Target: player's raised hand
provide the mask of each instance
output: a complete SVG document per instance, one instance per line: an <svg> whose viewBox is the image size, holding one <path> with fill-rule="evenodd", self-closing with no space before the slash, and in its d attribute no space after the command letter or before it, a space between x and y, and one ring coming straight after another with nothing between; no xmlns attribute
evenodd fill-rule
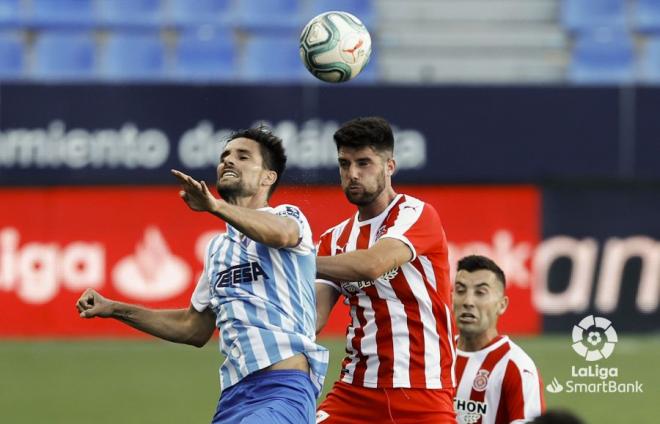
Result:
<svg viewBox="0 0 660 424"><path fill-rule="evenodd" d="M112 313L112 302L107 299L94 290L92 289L87 289L81 296L77 302L76 307L79 312L81 317L85 318L102 317L110 317Z"/></svg>
<svg viewBox="0 0 660 424"><path fill-rule="evenodd" d="M190 176L177 170L172 169L171 172L178 180L181 185L182 189L179 193L181 197L192 210L197 211L212 211L218 201L211 193L204 181L199 182Z"/></svg>

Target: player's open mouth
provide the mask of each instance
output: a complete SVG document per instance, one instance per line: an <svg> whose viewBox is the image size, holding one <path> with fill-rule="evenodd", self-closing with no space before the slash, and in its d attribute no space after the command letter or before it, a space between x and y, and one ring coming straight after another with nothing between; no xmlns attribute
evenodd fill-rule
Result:
<svg viewBox="0 0 660 424"><path fill-rule="evenodd" d="M232 177L237 178L238 176L239 175L235 172L230 170L222 173L221 176L222 178L227 177Z"/></svg>
<svg viewBox="0 0 660 424"><path fill-rule="evenodd" d="M476 320L476 316L471 313L463 312L465 313L461 313L458 317L458 320L461 322L469 323L470 322L475 322Z"/></svg>

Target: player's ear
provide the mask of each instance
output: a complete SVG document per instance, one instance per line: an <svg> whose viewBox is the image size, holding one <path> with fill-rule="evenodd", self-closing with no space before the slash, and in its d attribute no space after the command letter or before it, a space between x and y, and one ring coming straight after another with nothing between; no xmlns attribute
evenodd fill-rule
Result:
<svg viewBox="0 0 660 424"><path fill-rule="evenodd" d="M507 309L509 304L509 300L508 296L503 296L500 301L497 313L499 317L500 316L504 314L504 313Z"/></svg>
<svg viewBox="0 0 660 424"><path fill-rule="evenodd" d="M396 169L396 162L394 158L388 158L386 165L386 170L387 176L389 176L391 177L394 173Z"/></svg>
<svg viewBox="0 0 660 424"><path fill-rule="evenodd" d="M267 186L272 186L277 180L277 173L274 171L270 170L266 170L263 174L261 184Z"/></svg>

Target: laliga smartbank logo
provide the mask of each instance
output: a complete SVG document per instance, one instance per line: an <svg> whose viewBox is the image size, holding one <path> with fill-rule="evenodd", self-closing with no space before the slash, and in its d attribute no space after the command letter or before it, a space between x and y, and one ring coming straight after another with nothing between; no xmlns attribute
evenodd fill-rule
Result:
<svg viewBox="0 0 660 424"><path fill-rule="evenodd" d="M612 326L610 321L601 317L596 317L590 315L582 319L578 324L573 327L572 335L573 341L573 350L579 355L585 358L585 360L591 362L610 357L618 340L616 331Z"/></svg>
<svg viewBox="0 0 660 424"><path fill-rule="evenodd" d="M553 377L551 382L545 387L549 393L643 393L643 384L636 380L632 383L619 380L619 369L615 367L606 367L596 363L595 365L579 366L572 365L570 369L570 379L561 382L557 377ZM617 333L609 319L588 315L572 328L572 349L587 362L594 362L606 359L612 356L616 345L619 341Z"/></svg>

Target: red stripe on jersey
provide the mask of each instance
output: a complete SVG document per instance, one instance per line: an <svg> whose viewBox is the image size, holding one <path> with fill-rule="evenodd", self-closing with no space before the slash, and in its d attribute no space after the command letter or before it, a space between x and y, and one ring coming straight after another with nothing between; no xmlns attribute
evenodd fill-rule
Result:
<svg viewBox="0 0 660 424"><path fill-rule="evenodd" d="M383 227L388 228L393 226L395 222L398 217L400 211L399 206L406 200L406 196L402 195L400 198L393 206L390 210L382 225Z"/></svg>
<svg viewBox="0 0 660 424"><path fill-rule="evenodd" d="M445 305L437 291L433 289L418 258L411 262L411 263L422 276L428 295L432 302L432 307L433 315L436 320L436 331L439 336L440 366L440 378L442 387L453 387L454 383L452 380L451 371L453 363L455 344L453 340L449 337L450 331L448 325L452 326L451 334L456 334L453 330L453 318L450 314L447 318L447 310L440 305ZM438 280L442 273L436 273L434 268L437 286L441 288L442 280Z"/></svg>
<svg viewBox="0 0 660 424"><path fill-rule="evenodd" d="M391 387L393 383L394 355L394 350L392 334L392 326L386 300L380 299L376 293L370 297L375 316L376 326L376 336L375 334L377 352L379 364L377 378L377 386ZM376 292L376 289L370 287L373 291Z"/></svg>
<svg viewBox="0 0 660 424"><path fill-rule="evenodd" d="M503 378L502 387L502 392L496 415L495 424L507 424L514 420L524 419L524 399L522 391L522 381L520 375L520 371L513 361L509 361Z"/></svg>
<svg viewBox="0 0 660 424"><path fill-rule="evenodd" d="M464 356L459 356L457 357L456 366L456 370L457 382L460 382L466 367L468 360L468 358Z"/></svg>
<svg viewBox="0 0 660 424"><path fill-rule="evenodd" d="M509 342L503 344L488 354L484 360L478 372L485 371L490 375L495 366L504 356L510 349ZM473 385L470 396L471 400L479 402L483 402L485 397L486 389L485 385L482 390L476 390ZM482 421L481 416L476 423L481 424Z"/></svg>
<svg viewBox="0 0 660 424"><path fill-rule="evenodd" d="M542 378L540 374L541 373L538 373L538 377L539 389L540 399L541 411L542 413L546 411L546 406L544 394L544 388Z"/></svg>
<svg viewBox="0 0 660 424"><path fill-rule="evenodd" d="M403 273L401 271L389 282L398 299L403 299L403 304L406 315L406 319L409 341L409 375L410 383L412 387L426 386L425 346L423 325L418 302Z"/></svg>
<svg viewBox="0 0 660 424"><path fill-rule="evenodd" d="M366 324L366 319L364 315L364 308L358 304L359 296L351 296L351 304L355 306L359 324L359 327L355 329L355 336L352 342L352 346L359 352L358 358L353 377L353 384L364 385L364 375L366 371L367 365L365 356L361 354L361 342L364 335L364 328ZM360 227L358 236L356 242L356 249L369 249L370 231L371 227L368 225ZM376 324L379 330L383 323L379 323L378 314L376 314ZM386 316L389 321L389 316L387 313ZM351 229L349 227L349 235ZM349 223L352 224L352 219ZM380 350L380 343L378 347ZM390 344L391 346L391 337Z"/></svg>
<svg viewBox="0 0 660 424"><path fill-rule="evenodd" d="M362 339L364 336L364 326L366 325L366 321L363 308L358 305L358 296L353 296L350 301L351 305L355 307L356 313L358 320L359 326L355 328L355 335L352 340L351 344L356 354L357 362L355 366L355 370L353 373L353 384L363 385L366 368L366 357L362 354L361 343Z"/></svg>

